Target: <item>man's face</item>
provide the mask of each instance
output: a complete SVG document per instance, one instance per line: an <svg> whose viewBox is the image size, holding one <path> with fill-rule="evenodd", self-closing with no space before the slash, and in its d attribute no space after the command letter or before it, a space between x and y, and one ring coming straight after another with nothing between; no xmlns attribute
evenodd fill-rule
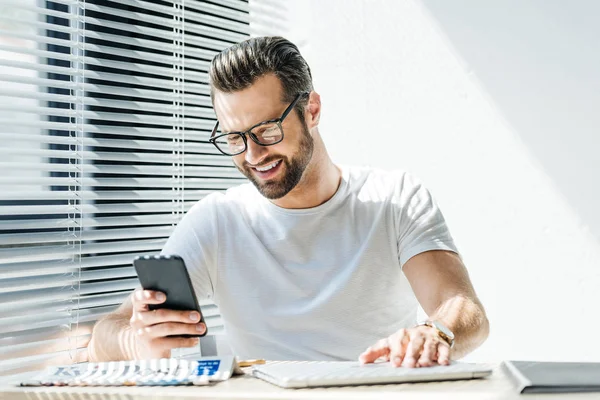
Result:
<svg viewBox="0 0 600 400"><path fill-rule="evenodd" d="M293 110L285 119L282 125L284 136L283 142L270 146L261 146L255 143L251 138L247 137L247 150L243 153L232 157L235 165L257 188L263 196L269 199L279 199L288 194L300 181L312 157L314 143L305 120L299 117L297 112ZM215 92L214 99L214 107L219 119L222 132L244 131L260 122L281 117L282 114L289 105L281 102L282 89L279 79L273 75L268 75L258 79L251 87L239 92L229 93Z"/></svg>

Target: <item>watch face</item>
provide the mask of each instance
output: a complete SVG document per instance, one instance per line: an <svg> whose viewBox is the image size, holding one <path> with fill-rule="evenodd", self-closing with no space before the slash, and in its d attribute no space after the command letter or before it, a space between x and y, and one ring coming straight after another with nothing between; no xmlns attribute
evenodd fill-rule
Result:
<svg viewBox="0 0 600 400"><path fill-rule="evenodd" d="M449 338L453 340L454 338L454 334L446 327L441 323L437 321L432 321L432 323L435 327L435 328L439 330L449 337Z"/></svg>

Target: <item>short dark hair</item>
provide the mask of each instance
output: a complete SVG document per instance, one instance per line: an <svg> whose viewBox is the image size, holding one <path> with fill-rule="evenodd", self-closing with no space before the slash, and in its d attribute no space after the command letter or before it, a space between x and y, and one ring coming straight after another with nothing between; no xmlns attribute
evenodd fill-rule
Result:
<svg viewBox="0 0 600 400"><path fill-rule="evenodd" d="M265 37L254 37L236 44L222 51L213 58L209 72L211 91L211 100L214 100L214 90L229 93L242 90L248 88L259 78L272 72L282 82L283 94L282 102L292 102L299 93L313 91L312 77L310 69L306 61L302 56L297 46L285 38L277 36L267 36ZM301 117L307 100L303 97L296 107Z"/></svg>

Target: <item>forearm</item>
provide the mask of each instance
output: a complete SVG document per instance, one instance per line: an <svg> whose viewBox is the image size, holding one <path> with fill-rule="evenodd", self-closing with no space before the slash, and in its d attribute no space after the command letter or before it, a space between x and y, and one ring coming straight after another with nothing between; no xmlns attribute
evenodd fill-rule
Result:
<svg viewBox="0 0 600 400"><path fill-rule="evenodd" d="M111 314L98 321L94 327L91 340L88 346L89 361L93 362L104 361L108 361L129 360L138 358L137 349L136 337L129 324L129 320L124 316Z"/></svg>
<svg viewBox="0 0 600 400"><path fill-rule="evenodd" d="M457 295L445 301L429 318L433 320L439 320L453 332L455 337L454 346L451 351L451 355L452 359L460 359L481 345L487 339L489 332L489 323L483 307L479 300L461 295Z"/></svg>

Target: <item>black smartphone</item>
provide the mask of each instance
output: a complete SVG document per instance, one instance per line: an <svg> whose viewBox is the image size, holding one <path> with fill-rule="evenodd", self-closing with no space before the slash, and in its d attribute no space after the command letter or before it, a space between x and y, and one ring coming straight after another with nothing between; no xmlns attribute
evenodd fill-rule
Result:
<svg viewBox="0 0 600 400"><path fill-rule="evenodd" d="M184 261L180 256L174 255L160 255L156 256L144 256L136 257L133 262L135 268L142 287L146 290L151 290L163 292L167 298L165 302L161 304L148 305L150 310L165 308L175 310L195 310L199 312L201 316L200 322L205 323L202 313L200 308ZM204 334L192 335L180 335L184 337L202 337L206 335L207 329Z"/></svg>

